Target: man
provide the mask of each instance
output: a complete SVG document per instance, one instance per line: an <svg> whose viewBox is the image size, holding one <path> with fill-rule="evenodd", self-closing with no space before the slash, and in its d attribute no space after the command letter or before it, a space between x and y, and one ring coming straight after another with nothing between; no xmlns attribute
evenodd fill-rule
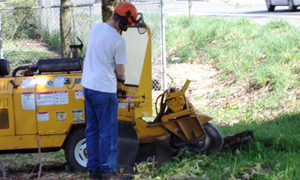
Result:
<svg viewBox="0 0 300 180"><path fill-rule="evenodd" d="M84 92L87 124L86 129L86 141L88 157L87 167L89 171L89 175L90 179L107 179L114 178L125 179L129 176L121 176L116 170L117 158L116 160L117 150L118 122L118 102L116 93L117 89L117 79L123 79L125 70L123 65L127 63L125 39L119 34L120 30L126 31L131 24L138 23L136 20L138 13L136 8L130 2L123 2L116 6L112 19L109 23L99 23L94 26L90 33L86 54L82 78L82 84L84 88Z"/></svg>

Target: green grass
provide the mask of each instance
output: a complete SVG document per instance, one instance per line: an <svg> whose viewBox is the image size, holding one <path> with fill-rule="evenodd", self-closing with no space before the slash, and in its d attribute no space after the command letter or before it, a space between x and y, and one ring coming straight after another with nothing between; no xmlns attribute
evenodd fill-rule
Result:
<svg viewBox="0 0 300 180"><path fill-rule="evenodd" d="M278 91L292 87L299 87L298 81L294 79L294 75L299 73L299 66L297 62L300 58L300 29L291 25L284 21L272 21L264 25L259 25L246 19L230 20L221 18L196 17L190 20L187 16L181 16L177 17L171 17L167 18L166 35L167 51L169 52L168 61L173 57L180 57L182 62L188 61L207 62L213 62L221 70L223 74L234 74L239 82L252 82L264 85L271 83L275 90Z"/></svg>
<svg viewBox="0 0 300 180"><path fill-rule="evenodd" d="M153 166L148 164L141 168L142 177L138 174L135 178L142 178L149 177L153 179L156 177L175 179L182 177L195 177L195 179L297 179L300 174L299 165L293 161L299 161L300 159L296 152L279 152L262 144L258 141L252 141L247 148L247 151L237 151L232 153L222 152L209 156L199 156L193 153L183 152L177 157L173 158L172 162L154 166L158 170L152 171Z"/></svg>
<svg viewBox="0 0 300 180"><path fill-rule="evenodd" d="M300 122L299 123L300 113L293 113L280 116L270 121L264 121L259 123L255 122L245 122L236 124L233 126L219 126L220 130L225 134L229 134L242 131L249 129L253 130L255 137L249 143L245 144L238 150L232 152L225 149L209 156L203 155L199 155L185 151L181 151L179 155L168 162L161 164L152 164L151 161L140 165L140 174L135 177L137 179L142 179L146 178L153 179L176 179L182 177L186 177L198 179L284 179L299 179L300 175L299 163L300 157L299 153L300 145L300 136L299 132Z"/></svg>

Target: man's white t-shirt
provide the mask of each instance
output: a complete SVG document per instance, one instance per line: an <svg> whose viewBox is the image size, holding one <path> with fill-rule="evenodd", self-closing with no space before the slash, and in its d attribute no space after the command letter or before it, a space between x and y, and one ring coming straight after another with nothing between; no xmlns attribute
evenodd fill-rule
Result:
<svg viewBox="0 0 300 180"><path fill-rule="evenodd" d="M117 64L127 64L126 48L126 44L125 40L117 31L117 30L106 23L97 23L92 29L90 33L86 54L85 59L82 78L81 84L86 88L98 91L112 93L116 93L117 87L117 80L115 70Z"/></svg>

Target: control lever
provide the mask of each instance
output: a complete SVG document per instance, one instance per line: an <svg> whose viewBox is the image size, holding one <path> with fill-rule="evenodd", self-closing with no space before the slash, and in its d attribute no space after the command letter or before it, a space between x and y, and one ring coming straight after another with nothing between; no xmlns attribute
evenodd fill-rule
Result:
<svg viewBox="0 0 300 180"><path fill-rule="evenodd" d="M13 80L10 80L10 81L12 84L14 89L20 86L18 85L16 85Z"/></svg>

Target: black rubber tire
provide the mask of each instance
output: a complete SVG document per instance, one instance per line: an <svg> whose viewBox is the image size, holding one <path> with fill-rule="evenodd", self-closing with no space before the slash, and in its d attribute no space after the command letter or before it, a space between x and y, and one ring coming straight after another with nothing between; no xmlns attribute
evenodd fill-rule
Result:
<svg viewBox="0 0 300 180"><path fill-rule="evenodd" d="M294 6L293 0L289 0L288 4L289 2L289 10L292 12L296 11L297 7L298 6Z"/></svg>
<svg viewBox="0 0 300 180"><path fill-rule="evenodd" d="M268 11L273 12L275 8L275 6L271 4L271 0L266 0L266 3Z"/></svg>
<svg viewBox="0 0 300 180"><path fill-rule="evenodd" d="M85 130L84 128L80 128L71 134L67 140L65 146L65 154L66 160L68 164L72 170L85 171L83 172L87 171L86 165L85 162L87 163L87 156L83 156L86 145L85 142L86 142L85 135Z"/></svg>

